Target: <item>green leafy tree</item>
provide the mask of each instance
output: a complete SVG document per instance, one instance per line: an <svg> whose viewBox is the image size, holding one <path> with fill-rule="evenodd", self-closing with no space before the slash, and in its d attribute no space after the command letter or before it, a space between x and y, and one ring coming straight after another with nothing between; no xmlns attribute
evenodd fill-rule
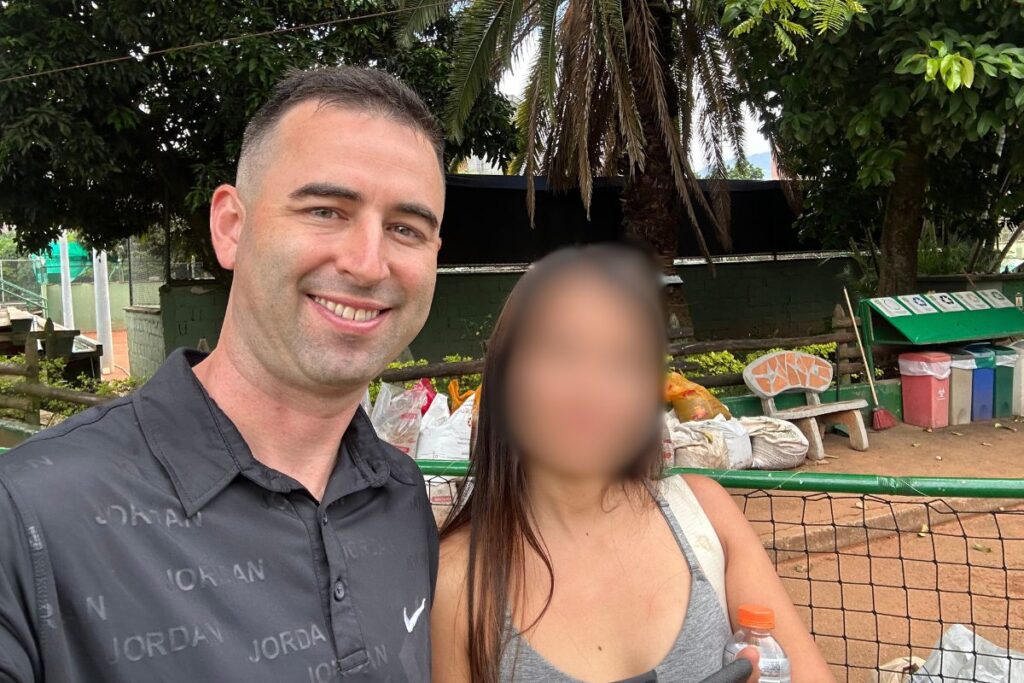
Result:
<svg viewBox="0 0 1024 683"><path fill-rule="evenodd" d="M752 164L745 156L741 156L723 170L722 169L710 171L706 177L710 179L723 177L728 180L764 180L764 174L761 168Z"/></svg>
<svg viewBox="0 0 1024 683"><path fill-rule="evenodd" d="M215 264L208 238L208 198L215 185L232 180L244 124L287 69L337 64L375 65L403 78L439 112L450 90L452 21L441 16L404 49L395 44L396 9L385 0L122 0L97 3L57 0L0 0L0 225L15 226L21 245L31 252L40 249L57 236L62 227L73 227L89 243L104 246L157 224L180 230L208 265ZM475 154L501 165L508 164L516 142L512 105L489 84L466 117L465 135L448 150L450 162ZM50 73L45 71L127 55L133 59ZM268 32L274 33L230 41L218 39ZM148 54L198 43L198 47Z"/></svg>
<svg viewBox="0 0 1024 683"><path fill-rule="evenodd" d="M669 272L677 250L677 229L685 220L693 227L702 252L709 253L697 219L699 211L712 218L719 243L729 249L728 200L724 182L712 183L710 201L705 200L687 157L694 135L701 137L712 168L724 169L725 149L741 156L743 128L741 89L730 68L732 42L721 23L723 10L745 30L776 34L775 57L782 51L792 55L792 35L807 36L813 23L826 30L858 8L848 0L776 0L772 2L704 0L480 0L439 5L433 0L404 0L415 10L406 27L405 38L414 37L439 17L457 9L460 28L455 47L453 86L445 114L451 136L461 141L473 106L489 82L508 70L528 37L536 40L537 50L516 117L522 138L521 153L512 169L531 177L542 173L555 189L579 187L588 210L594 176L621 175L627 178L622 201L625 230L654 246ZM671 308L684 329L690 322L681 288L672 288ZM533 206L532 183L528 183L530 210Z"/></svg>
<svg viewBox="0 0 1024 683"><path fill-rule="evenodd" d="M779 59L775 37L752 30L736 54L738 71L762 113L765 133L774 141L784 170L806 188L802 227L844 246L852 239L874 248L878 293L889 294L913 290L918 272L918 245L926 220L957 239L973 240L983 248L1007 222L1020 223L1024 194L1021 181L1024 158L1024 4L1010 0L880 0L872 3L846 27L802 47L799 60Z"/></svg>

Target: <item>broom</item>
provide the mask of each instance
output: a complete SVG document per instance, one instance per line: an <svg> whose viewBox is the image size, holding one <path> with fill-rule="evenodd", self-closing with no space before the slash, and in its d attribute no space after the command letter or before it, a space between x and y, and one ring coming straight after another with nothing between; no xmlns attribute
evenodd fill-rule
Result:
<svg viewBox="0 0 1024 683"><path fill-rule="evenodd" d="M897 420L893 414L879 404L873 376L867 361L865 350L860 336L855 313L847 290L844 286L844 295L854 331L857 344L863 363L873 402L872 417L872 428L876 431L882 431L896 426Z"/></svg>

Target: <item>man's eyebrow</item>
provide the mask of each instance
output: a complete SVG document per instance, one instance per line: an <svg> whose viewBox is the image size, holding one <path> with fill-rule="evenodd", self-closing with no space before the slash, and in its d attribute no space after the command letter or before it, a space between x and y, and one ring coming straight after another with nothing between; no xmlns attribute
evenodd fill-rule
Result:
<svg viewBox="0 0 1024 683"><path fill-rule="evenodd" d="M362 197L358 192L352 189L328 183L308 183L289 193L289 198L295 200L310 197L318 197L344 199L355 201L361 201Z"/></svg>
<svg viewBox="0 0 1024 683"><path fill-rule="evenodd" d="M431 227L436 229L439 225L439 221L436 215L428 208L418 203L405 202L399 204L395 207L398 212L418 216L424 219L430 223Z"/></svg>

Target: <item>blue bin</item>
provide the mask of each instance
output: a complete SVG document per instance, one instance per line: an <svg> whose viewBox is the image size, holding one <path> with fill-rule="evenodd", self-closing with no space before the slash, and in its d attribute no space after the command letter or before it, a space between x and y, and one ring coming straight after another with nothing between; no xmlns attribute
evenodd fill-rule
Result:
<svg viewBox="0 0 1024 683"><path fill-rule="evenodd" d="M966 345L963 350L972 355L976 363L972 378L972 421L991 420L994 414L995 376L995 353L991 345L984 343Z"/></svg>

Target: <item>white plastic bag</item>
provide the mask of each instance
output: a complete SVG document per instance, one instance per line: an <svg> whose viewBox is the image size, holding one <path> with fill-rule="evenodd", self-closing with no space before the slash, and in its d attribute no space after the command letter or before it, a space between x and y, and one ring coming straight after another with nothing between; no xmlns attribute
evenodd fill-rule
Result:
<svg viewBox="0 0 1024 683"><path fill-rule="evenodd" d="M1024 683L1024 653L1006 650L977 635L963 625L957 624L947 629L931 654L922 666L910 679L911 683L951 683L955 681L972 681L976 683Z"/></svg>
<svg viewBox="0 0 1024 683"><path fill-rule="evenodd" d="M719 414L715 419L709 420L679 423L670 427L675 454L675 466L688 467L722 469L748 469L752 462L751 443L746 431L739 420L727 420Z"/></svg>
<svg viewBox="0 0 1024 683"><path fill-rule="evenodd" d="M779 470L797 467L805 460L809 445L806 437L793 423L775 418L761 416L759 417L744 417L739 420L750 436L752 455L752 467L756 469Z"/></svg>
<svg viewBox="0 0 1024 683"><path fill-rule="evenodd" d="M475 396L471 394L454 413L449 414L448 397L438 393L423 417L417 448L417 458L424 459L464 460L469 458L472 429L472 419Z"/></svg>
<svg viewBox="0 0 1024 683"><path fill-rule="evenodd" d="M419 384L408 390L402 391L393 385L382 384L377 400L371 413L371 422L380 438L412 457L416 457L418 439L422 417L423 407L427 403L428 397L426 388Z"/></svg>

